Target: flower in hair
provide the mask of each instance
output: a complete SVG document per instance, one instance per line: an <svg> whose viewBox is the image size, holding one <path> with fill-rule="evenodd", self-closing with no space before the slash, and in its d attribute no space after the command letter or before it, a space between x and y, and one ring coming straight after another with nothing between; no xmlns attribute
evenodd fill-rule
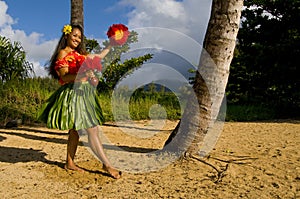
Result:
<svg viewBox="0 0 300 199"><path fill-rule="evenodd" d="M114 25L110 26L107 32L107 35L110 40L111 45L123 45L127 41L129 34L128 28L125 25L121 24L112 24Z"/></svg>
<svg viewBox="0 0 300 199"><path fill-rule="evenodd" d="M70 34L72 31L72 26L70 25L65 25L63 29L63 32L66 36L66 34Z"/></svg>

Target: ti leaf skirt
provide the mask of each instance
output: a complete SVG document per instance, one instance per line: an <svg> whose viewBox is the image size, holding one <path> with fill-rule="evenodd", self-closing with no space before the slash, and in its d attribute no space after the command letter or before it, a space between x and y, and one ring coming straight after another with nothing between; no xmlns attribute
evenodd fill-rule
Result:
<svg viewBox="0 0 300 199"><path fill-rule="evenodd" d="M104 120L100 104L99 97L97 94L96 88L91 85L87 82L80 83L72 83L61 86L59 89L52 94L43 106L38 116L38 119L46 124L48 128L53 128L63 130L75 129L76 130L86 129L92 127L102 124Z"/></svg>

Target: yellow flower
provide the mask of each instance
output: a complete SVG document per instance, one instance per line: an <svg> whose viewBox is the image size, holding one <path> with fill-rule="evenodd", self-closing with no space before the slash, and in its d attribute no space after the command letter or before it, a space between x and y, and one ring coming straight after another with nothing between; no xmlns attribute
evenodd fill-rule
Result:
<svg viewBox="0 0 300 199"><path fill-rule="evenodd" d="M115 39L118 40L122 39L124 35L124 34L123 30L117 30L115 33Z"/></svg>
<svg viewBox="0 0 300 199"><path fill-rule="evenodd" d="M72 31L72 26L70 25L65 25L63 29L63 33L66 34L70 34Z"/></svg>
<svg viewBox="0 0 300 199"><path fill-rule="evenodd" d="M70 56L66 56L65 60L69 62L73 62L71 61L75 60L75 57L71 55Z"/></svg>

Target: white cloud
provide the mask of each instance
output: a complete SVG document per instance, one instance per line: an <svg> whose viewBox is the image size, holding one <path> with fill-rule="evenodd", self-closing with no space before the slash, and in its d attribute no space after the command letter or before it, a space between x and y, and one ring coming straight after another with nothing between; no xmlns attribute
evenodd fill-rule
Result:
<svg viewBox="0 0 300 199"><path fill-rule="evenodd" d="M20 42L21 45L26 53L26 59L33 64L35 72L37 76L45 76L48 74L44 67L44 63L48 60L55 47L57 40L43 41L42 43L41 39L43 36L42 34L34 32L28 35L22 30L13 29L12 26L15 22L11 16L6 13L8 7L6 3L0 0L0 35L5 37L11 40L11 42Z"/></svg>
<svg viewBox="0 0 300 199"><path fill-rule="evenodd" d="M41 67L41 66L40 62L32 61L34 62L30 62L33 64L33 68L35 73L35 76L41 77L45 77L48 76L48 71L44 68L46 67Z"/></svg>
<svg viewBox="0 0 300 199"><path fill-rule="evenodd" d="M202 44L206 30L208 21L210 14L212 0L185 0L181 1L171 0L138 0L140 1L132 0L121 0L119 5L132 7L132 11L128 14L129 20L128 24L130 28L158 27L173 29L189 36L196 40Z"/></svg>
<svg viewBox="0 0 300 199"><path fill-rule="evenodd" d="M132 8L128 14L128 25L130 29L150 27L159 27L167 29L159 33L162 39L164 34L171 30L177 31L188 37L190 37L201 45L205 34L210 13L210 9L212 0L185 0L181 1L175 0L120 0L119 5ZM8 8L6 3L0 0L0 34L8 38L12 41L17 41L21 43L26 53L28 61L33 62L36 73L41 75L46 74L46 71L43 72L45 63L51 55L58 41L54 40L44 41L43 38L44 35L39 33L34 32L27 34L22 30L13 29L12 25L18 22L6 13ZM175 47L179 45L182 52L192 51L188 45L181 44L185 42L170 38L169 34L169 40L175 43L171 44ZM158 42L157 49L162 45ZM146 42L147 37L143 38ZM196 52L193 48L192 52ZM156 45L153 42L152 45Z"/></svg>
<svg viewBox="0 0 300 199"><path fill-rule="evenodd" d="M130 4L136 8L128 14L129 20L129 26L135 28L156 26L170 28L175 29L179 29L185 33L185 26L178 26L178 24L183 24L187 23L187 17L184 8L181 3L173 0L141 0L137 1L133 0L123 0L123 4Z"/></svg>
<svg viewBox="0 0 300 199"><path fill-rule="evenodd" d="M2 1L0 1L0 27L7 26L5 25L10 25L14 23L14 21L10 16L6 14L8 7L6 3Z"/></svg>
<svg viewBox="0 0 300 199"><path fill-rule="evenodd" d="M197 67L200 58L200 54L210 15L212 0L185 0L181 1L171 0L122 0L119 5L131 8L131 10L128 14L128 25L130 29L135 30L138 34L139 42L131 45L131 52L129 56L136 57L142 53L140 52L147 52L147 49L155 49L157 52L155 54L159 56L159 60L155 60L158 64L162 64L167 67L171 67L178 71L185 73L190 67ZM134 72L134 75L137 80L140 78L146 80L152 79L154 81L160 78L166 78L170 76L170 72L162 69L162 67L150 67L147 70L143 69L144 73L140 72L139 70ZM182 58L189 63L175 64L171 57L158 55L162 51L166 51L178 57ZM180 81L180 80L173 77L171 78L175 81ZM125 78L121 81L128 83Z"/></svg>
<svg viewBox="0 0 300 199"><path fill-rule="evenodd" d="M48 59L52 52L53 52L54 48L58 41L56 40L47 41L43 42L40 41L43 36L44 35L34 32L29 35L26 35L25 31L19 30L14 30L10 25L0 29L0 34L3 35L8 38L12 41L19 41L26 52L29 59L33 61L37 61L44 60Z"/></svg>

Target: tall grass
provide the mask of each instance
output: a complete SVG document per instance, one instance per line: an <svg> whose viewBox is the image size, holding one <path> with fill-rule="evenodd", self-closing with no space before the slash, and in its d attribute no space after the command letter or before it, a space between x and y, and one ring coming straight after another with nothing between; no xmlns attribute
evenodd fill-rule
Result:
<svg viewBox="0 0 300 199"><path fill-rule="evenodd" d="M131 95L125 91L120 94L116 96L111 93L100 93L100 102L103 112L106 121L123 120L135 120L158 119L163 119L176 120L181 117L181 110L178 99L175 94L168 92L148 92L139 90Z"/></svg>
<svg viewBox="0 0 300 199"><path fill-rule="evenodd" d="M57 81L50 78L29 78L24 80L15 80L3 83L0 84L0 95L1 99L0 104L0 125L3 126L9 121L21 118L24 124L32 124L38 122L36 117L41 107L53 92L60 87ZM135 93L131 96L129 101L122 100L118 101L117 108L112 102L112 94L108 92L103 93L99 93L100 97L100 102L104 116L106 121L112 121L122 119L130 119L135 120L150 119L153 115L155 119L166 119L175 120L180 118L181 112L177 97L173 93L141 92ZM120 112L126 107L126 111L120 114L113 114L113 107Z"/></svg>
<svg viewBox="0 0 300 199"><path fill-rule="evenodd" d="M1 99L0 106L0 124L3 125L7 123L8 121L16 119L21 119L25 123L31 123L36 121L36 115L38 111L41 106L54 90L59 86L55 80L48 78L29 78L22 80L13 80L0 84L0 95Z"/></svg>
<svg viewBox="0 0 300 199"><path fill-rule="evenodd" d="M183 108L176 95L170 92L146 91L138 89L129 97L125 90L121 95L117 97L117 103L112 103L112 94L108 92L102 93L100 91L100 101L104 117L105 117L106 121L111 121L123 119L141 120L150 119L162 119L177 120L181 118ZM0 104L0 124L1 126L5 125L8 121L16 119L22 119L23 123L28 124L36 123L36 116L41 107L52 93L60 86L57 81L50 78L30 78L23 80L15 80L8 82L0 83L0 95L1 99ZM227 106L226 121L251 121L277 119L275 110L272 109L264 105L240 105L230 104ZM181 102L185 100L180 99Z"/></svg>

